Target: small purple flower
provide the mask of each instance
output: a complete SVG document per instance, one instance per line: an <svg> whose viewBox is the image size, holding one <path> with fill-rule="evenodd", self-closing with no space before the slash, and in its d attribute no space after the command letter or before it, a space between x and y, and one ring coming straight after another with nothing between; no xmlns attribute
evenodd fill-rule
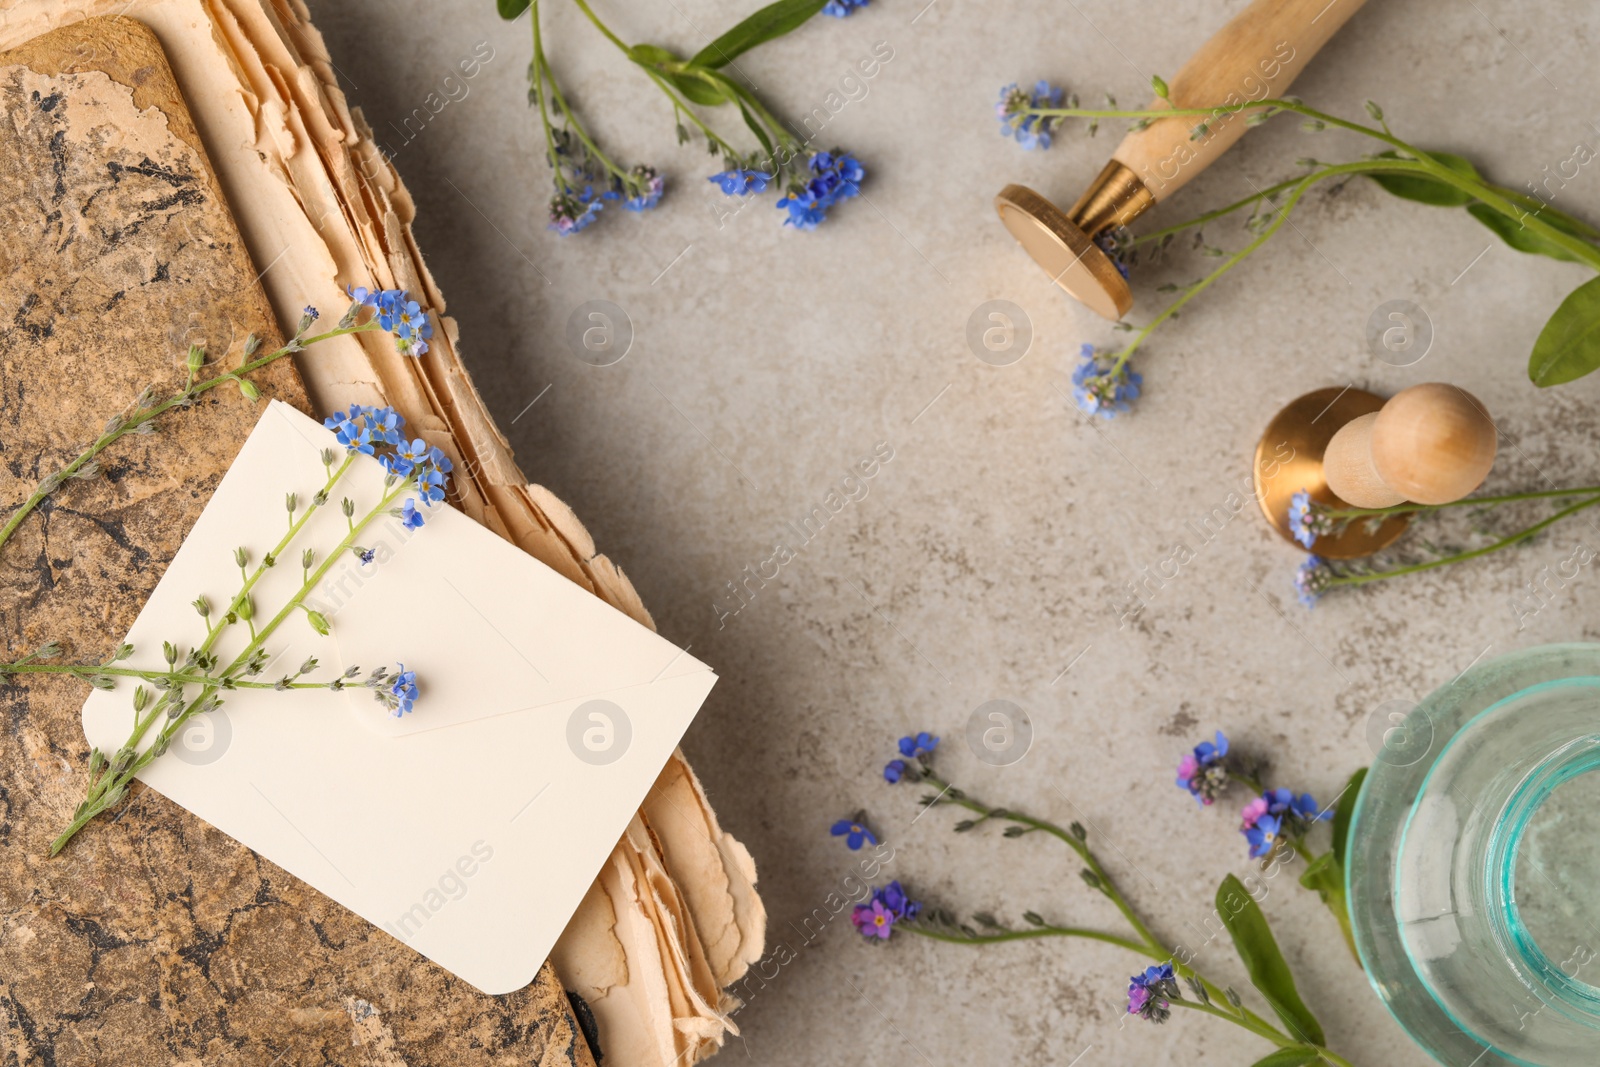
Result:
<svg viewBox="0 0 1600 1067"><path fill-rule="evenodd" d="M831 834L836 837L845 836L847 845L852 850L859 850L865 842L875 846L878 842L872 831L859 822L848 819L841 819L831 826Z"/></svg>
<svg viewBox="0 0 1600 1067"><path fill-rule="evenodd" d="M664 192L664 177L657 173L653 167L640 166L633 169L631 176L637 184L638 194L627 199L624 204L627 210L638 212L649 210L657 206Z"/></svg>
<svg viewBox="0 0 1600 1067"><path fill-rule="evenodd" d="M402 662L389 688L389 702L393 713L397 718L412 710L419 694L415 672L406 670Z"/></svg>
<svg viewBox="0 0 1600 1067"><path fill-rule="evenodd" d="M1260 814L1255 817L1254 822L1241 830L1247 840L1249 847L1250 858L1261 858L1269 854L1282 836L1282 817L1270 814Z"/></svg>
<svg viewBox="0 0 1600 1067"><path fill-rule="evenodd" d="M1042 80L1037 82L1031 93L1014 83L1003 87L996 108L1003 136L1014 137L1025 150L1047 149L1051 146L1053 132L1062 122L1061 116L1042 116L1026 113L1031 110L1061 108L1065 98L1065 90L1051 86L1049 82Z"/></svg>
<svg viewBox="0 0 1600 1067"><path fill-rule="evenodd" d="M416 530L424 525L424 517L417 508L415 499L409 498L405 502L399 515L402 525L409 530Z"/></svg>
<svg viewBox="0 0 1600 1067"><path fill-rule="evenodd" d="M870 902L854 906L852 914L852 921L858 932L870 941L886 941L891 935L896 916L875 896Z"/></svg>
<svg viewBox="0 0 1600 1067"><path fill-rule="evenodd" d="M308 323L319 318L319 312L314 306L308 305L303 308L303 318Z"/></svg>
<svg viewBox="0 0 1600 1067"><path fill-rule="evenodd" d="M717 184L725 195L745 195L764 192L773 174L751 169L733 168L708 177L708 181Z"/></svg>
<svg viewBox="0 0 1600 1067"><path fill-rule="evenodd" d="M887 763L883 771L883 775L886 781L892 784L900 782L908 770L908 765L904 759L894 759Z"/></svg>
<svg viewBox="0 0 1600 1067"><path fill-rule="evenodd" d="M805 190L780 199L777 203L777 207L788 211L788 216L783 223L802 231L813 231L826 219L826 204L818 200L812 192Z"/></svg>
<svg viewBox="0 0 1600 1067"><path fill-rule="evenodd" d="M1221 730L1215 733L1215 742L1202 742L1180 760L1176 783L1178 787L1187 789L1201 805L1210 805L1224 791L1230 781L1225 762L1228 751L1228 742Z"/></svg>
<svg viewBox="0 0 1600 1067"><path fill-rule="evenodd" d="M784 224L806 231L813 230L825 220L827 211L840 201L860 195L860 182L865 178L865 169L856 158L841 149L814 153L808 161L807 169L813 176L802 185L798 181L791 184L788 194L777 202L776 207L789 211Z"/></svg>
<svg viewBox="0 0 1600 1067"><path fill-rule="evenodd" d="M360 562L363 565L369 564L373 562L375 558L375 549L360 549L357 554Z"/></svg>
<svg viewBox="0 0 1600 1067"><path fill-rule="evenodd" d="M1312 549L1318 537L1332 532L1334 525L1321 505L1312 500L1308 491L1303 489L1292 496L1288 514L1290 531L1295 540L1307 549Z"/></svg>
<svg viewBox="0 0 1600 1067"><path fill-rule="evenodd" d="M939 738L924 731L912 736L902 737L898 743L900 754L908 759L931 755L939 743Z"/></svg>
<svg viewBox="0 0 1600 1067"><path fill-rule="evenodd" d="M1337 575L1327 561L1312 554L1297 569L1294 581L1298 599L1307 608L1314 607L1317 601L1331 585Z"/></svg>
<svg viewBox="0 0 1600 1067"><path fill-rule="evenodd" d="M869 0L830 0L823 8L823 13L832 17L841 18L846 17L858 9L868 6Z"/></svg>
<svg viewBox="0 0 1600 1067"><path fill-rule="evenodd" d="M1256 814L1267 813L1277 816L1289 815L1307 824L1332 819L1332 812L1322 810L1312 795L1308 793L1295 794L1287 788L1268 789L1245 809L1245 824L1250 825L1249 815L1253 810Z"/></svg>
<svg viewBox="0 0 1600 1067"><path fill-rule="evenodd" d="M1074 398L1080 409L1089 414L1096 414L1108 419L1129 410L1131 403L1141 395L1142 375L1131 370L1125 361L1119 367L1113 354L1100 354L1091 344L1082 344L1080 351L1082 361L1074 371L1072 377Z"/></svg>
<svg viewBox="0 0 1600 1067"><path fill-rule="evenodd" d="M599 197L595 196L592 188L586 187L582 192L563 190L557 192L550 203L548 228L562 236L570 236L580 232L593 223L603 206Z"/></svg>
<svg viewBox="0 0 1600 1067"><path fill-rule="evenodd" d="M898 880L894 880L880 889L874 891L874 899L879 902L895 916L896 920L915 920L920 913L921 903L909 899Z"/></svg>
<svg viewBox="0 0 1600 1067"><path fill-rule="evenodd" d="M1269 854L1277 842L1290 833L1300 834L1314 822L1330 820L1332 813L1322 810L1310 793L1294 794L1290 789L1277 788L1267 790L1260 796L1251 800L1241 811L1241 831L1246 837L1251 858L1260 858Z"/></svg>
<svg viewBox="0 0 1600 1067"><path fill-rule="evenodd" d="M1170 1000L1181 999L1181 992L1177 983L1172 962L1159 965L1152 965L1140 974L1132 976L1128 990L1128 1014L1134 1014L1154 1023L1164 1023L1170 1016Z"/></svg>

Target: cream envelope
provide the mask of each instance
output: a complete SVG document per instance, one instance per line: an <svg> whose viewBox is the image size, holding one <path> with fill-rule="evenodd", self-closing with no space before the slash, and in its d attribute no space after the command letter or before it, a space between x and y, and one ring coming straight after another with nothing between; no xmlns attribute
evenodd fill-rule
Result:
<svg viewBox="0 0 1600 1067"><path fill-rule="evenodd" d="M142 781L491 995L510 992L530 982L716 680L709 668L452 508L436 505L416 532L385 516L360 539L377 557L364 566L351 553L334 564L309 603L331 620L332 636L319 636L300 611L282 624L267 647L281 652L259 678L273 681L314 655L321 663L311 680L333 679L348 665L414 669L422 692L413 712L396 719L365 690L229 691L223 708L192 720L169 752L146 769ZM275 401L266 411L128 634L132 666L161 669L163 640L188 651L207 631L191 602L199 595L225 606L241 584L233 549L245 545L257 561L287 530L284 494L297 492L302 509L325 480L321 450L345 451L320 424ZM347 533L338 501L348 494L363 515L382 494L383 472L377 461L361 456L288 550L255 587L258 620L274 616L303 581L300 548L330 549ZM82 712L86 737L107 753L124 743L131 725L131 681L114 692L93 691ZM249 642L241 622L215 647L226 664ZM98 823L84 833L129 833L129 826Z"/></svg>

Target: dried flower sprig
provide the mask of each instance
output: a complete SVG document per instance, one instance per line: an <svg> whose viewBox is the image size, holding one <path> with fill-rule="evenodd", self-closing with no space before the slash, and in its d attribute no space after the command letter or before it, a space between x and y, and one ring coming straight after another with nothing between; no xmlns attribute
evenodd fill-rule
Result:
<svg viewBox="0 0 1600 1067"><path fill-rule="evenodd" d="M1298 542L1313 553L1299 567L1295 576L1296 594L1303 605L1312 608L1325 592L1338 587L1356 586L1444 567L1489 555L1525 542L1561 521L1600 504L1600 486L1473 497L1438 505L1406 503L1383 509L1332 508L1313 500L1304 489L1293 496L1289 510L1290 529ZM1387 566L1363 562L1334 562L1313 554L1318 537L1341 531L1353 523L1368 524L1374 529L1390 518L1464 508L1487 511L1508 504L1540 500L1572 501L1546 517L1478 548L1451 552L1433 551L1430 557ZM1423 542L1425 550L1433 547Z"/></svg>
<svg viewBox="0 0 1600 1067"><path fill-rule="evenodd" d="M1248 1008L1236 990L1218 985L1193 967L1194 952L1164 944L1124 894L1089 844L1089 830L1079 821L1066 828L1012 808L996 808L976 799L937 774L932 764L939 738L923 733L899 740L900 755L885 765L884 778L891 784L914 781L931 789L920 799L924 808L954 806L973 814L954 823L956 833L970 832L992 821L1004 825L1003 837L1014 840L1041 833L1066 845L1081 863L1080 877L1089 890L1110 903L1122 914L1127 933L1053 923L1034 910L1023 913L1023 926L1013 927L985 912L974 913L967 923L947 910L912 900L898 880L876 890L853 910L852 921L865 940L877 945L888 942L896 930L942 942L974 946L1056 937L1090 940L1120 947L1153 962L1129 979L1127 1013L1154 1023L1165 1022L1176 1007L1223 1019L1271 1043L1279 1050L1267 1058L1275 1062L1352 1067L1347 1059L1329 1049L1320 1023L1304 1003L1258 902L1266 892L1263 881L1250 886L1231 874L1224 878L1216 893L1216 917L1227 930L1253 982L1277 1018L1277 1022ZM1222 767L1229 748L1220 732L1215 743L1207 742L1180 766L1180 783L1204 802L1206 791L1192 785L1196 774L1211 767L1260 788L1245 772ZM1263 879L1302 856L1284 833L1264 856ZM1359 777L1342 795L1334 849L1342 860L1342 843L1336 836L1346 831ZM1318 858L1301 877L1302 883L1318 890L1335 860ZM1275 791L1255 816L1258 827L1274 817L1269 808L1279 799ZM1290 796L1285 812L1297 812L1310 799ZM1279 812L1280 822L1301 818ZM1306 823L1321 821L1320 812Z"/></svg>
<svg viewBox="0 0 1600 1067"><path fill-rule="evenodd" d="M739 55L760 44L793 31L819 13L841 18L866 5L865 0L781 0L757 11L686 60L655 44L626 44L584 0L574 2L600 34L640 69L671 104L679 144L702 136L711 155L722 158L724 169L708 178L728 196L747 196L765 191L772 182L787 193L775 205L787 212L784 223L800 230L814 230L838 202L856 196L866 172L857 159L844 150L812 151L780 120L753 89L724 72ZM642 212L655 208L665 192L665 179L652 165L625 166L609 156L587 129L557 80L545 51L539 0L497 0L498 11L509 20L529 11L533 38L533 54L528 73L530 105L537 108L556 190L550 202L548 228L565 237L584 231L597 220L606 203L620 201L629 211ZM700 112L729 104L737 108L756 145L743 149L720 134Z"/></svg>
<svg viewBox="0 0 1600 1067"><path fill-rule="evenodd" d="M90 754L88 787L69 824L50 846L54 856L90 821L119 804L126 796L132 779L167 751L188 722L220 708L228 691L247 689L296 690L365 687L395 716L412 711L420 693L416 675L401 664L394 672L380 666L361 678L358 666L328 680L307 680L319 667L315 655L306 659L296 671L274 680L260 678L273 658L266 645L289 619L301 613L316 634L330 635L330 621L306 602L333 564L348 552L368 560L357 540L379 516L392 515L414 528L424 523L417 501L425 507L442 500L451 462L436 448L403 438L404 421L394 410L356 405L325 420L346 450L342 462L334 448L321 453L327 479L302 505L298 493L287 494L288 529L259 560L244 546L231 553L240 573L240 585L219 611L203 593L192 602L207 631L180 656L179 644L163 642L164 668L142 669L119 665L135 652L132 646L123 643L105 664L48 663L62 654L58 644L48 644L16 662L0 664L0 680L26 674L58 674L78 678L99 689L115 689L122 678L138 681L133 693L134 726L127 740L110 756L96 748ZM362 513L348 495L339 503L347 521L347 533L336 546L321 552L307 546L301 553L303 585L265 622L253 591L265 573L290 551L310 518L326 505L358 455L375 456L387 471L379 499ZM224 664L215 651L219 638L242 622L251 636L243 650Z"/></svg>
<svg viewBox="0 0 1600 1067"><path fill-rule="evenodd" d="M1213 128L1244 112L1246 125L1258 125L1281 113L1302 115L1302 128L1313 133L1334 128L1360 133L1389 147L1358 161L1330 165L1307 157L1299 161L1309 172L1264 188L1234 203L1136 237L1115 231L1102 244L1125 275L1141 247L1162 253L1182 231L1195 230L1196 246L1222 263L1190 285L1162 287L1182 294L1141 328L1120 322L1117 327L1135 334L1109 362L1106 374L1117 375L1156 328L1176 317L1184 306L1257 250L1284 225L1301 199L1318 182L1364 175L1398 198L1435 206L1460 207L1516 250L1600 268L1600 230L1555 208L1545 200L1487 181L1466 159L1449 153L1425 151L1395 136L1378 104L1368 101L1367 111L1375 126L1347 120L1310 107L1293 96L1195 108L1120 109L1108 95L1106 108L1082 108L1073 95L1060 107L1062 92L1041 81L1032 94L1007 85L998 106L1002 134L1016 138L1026 148L1048 148L1053 134L1067 118L1089 119L1087 131L1092 136L1101 119L1125 118L1137 129L1163 118L1187 115L1197 120L1190 139L1199 142L1214 132ZM1533 345L1528 368L1530 379L1542 387L1563 383L1600 369L1600 282L1599 276L1581 285L1561 304ZM1248 208L1246 228L1255 238L1233 254L1204 242L1202 226ZM1158 76L1151 81L1157 96L1166 101L1170 93L1165 82Z"/></svg>
<svg viewBox="0 0 1600 1067"><path fill-rule="evenodd" d="M209 357L204 349L191 345L185 358L186 376L185 385L164 399L158 398L158 386L147 386L129 408L109 418L98 437L67 465L41 479L31 495L9 515L0 530L0 552L28 516L48 498L70 482L90 480L100 474L100 456L120 439L129 435L144 436L158 432L160 419L172 411L191 408L201 396L222 385L234 385L249 401L259 400L259 391L249 376L273 363L331 338L383 329L394 334L399 352L418 358L427 351L433 328L426 312L402 290L371 291L361 288L351 290L352 303L334 329L313 335L308 332L320 316L316 308L305 306L294 334L282 348L257 356L262 341L252 332L244 342L240 365L201 379ZM363 308L375 309L376 314L367 322L357 322Z"/></svg>

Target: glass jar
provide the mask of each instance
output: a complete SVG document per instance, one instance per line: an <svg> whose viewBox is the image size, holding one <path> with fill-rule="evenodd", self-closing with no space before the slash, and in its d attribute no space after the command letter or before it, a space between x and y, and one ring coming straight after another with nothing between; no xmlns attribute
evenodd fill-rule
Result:
<svg viewBox="0 0 1600 1067"><path fill-rule="evenodd" d="M1561 1067L1600 1064L1600 773L1600 676L1600 645L1574 644L1533 648L1474 666L1395 722L1363 785L1351 826L1346 858L1348 899L1360 958L1378 995L1401 1025L1440 1062L1461 1067L1509 1064Z"/></svg>

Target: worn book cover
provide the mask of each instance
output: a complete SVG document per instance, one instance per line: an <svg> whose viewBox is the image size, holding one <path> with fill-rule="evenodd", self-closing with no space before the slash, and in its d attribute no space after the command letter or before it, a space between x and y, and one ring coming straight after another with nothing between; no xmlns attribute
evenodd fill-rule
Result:
<svg viewBox="0 0 1600 1067"><path fill-rule="evenodd" d="M92 826L52 861L48 843L69 819L85 785L87 750L79 720L86 689L78 680L33 677L0 685L5 737L0 766L0 1044L22 1064L198 1063L371 1064L515 1062L581 1064L593 1062L551 969L518 994L487 998L151 790L135 790L122 817ZM280 342L270 308L161 49L141 23L124 18L77 22L0 56L0 218L0 514L7 514L152 384L164 396L181 388L189 345L205 347L214 368L236 366L250 332L269 350ZM106 659L135 617L259 415L261 408L225 386L164 419L158 436L123 438L104 456L96 479L70 481L24 523L0 554L0 661L57 640L74 661ZM256 377L262 393L306 409L305 392L287 358Z"/></svg>

